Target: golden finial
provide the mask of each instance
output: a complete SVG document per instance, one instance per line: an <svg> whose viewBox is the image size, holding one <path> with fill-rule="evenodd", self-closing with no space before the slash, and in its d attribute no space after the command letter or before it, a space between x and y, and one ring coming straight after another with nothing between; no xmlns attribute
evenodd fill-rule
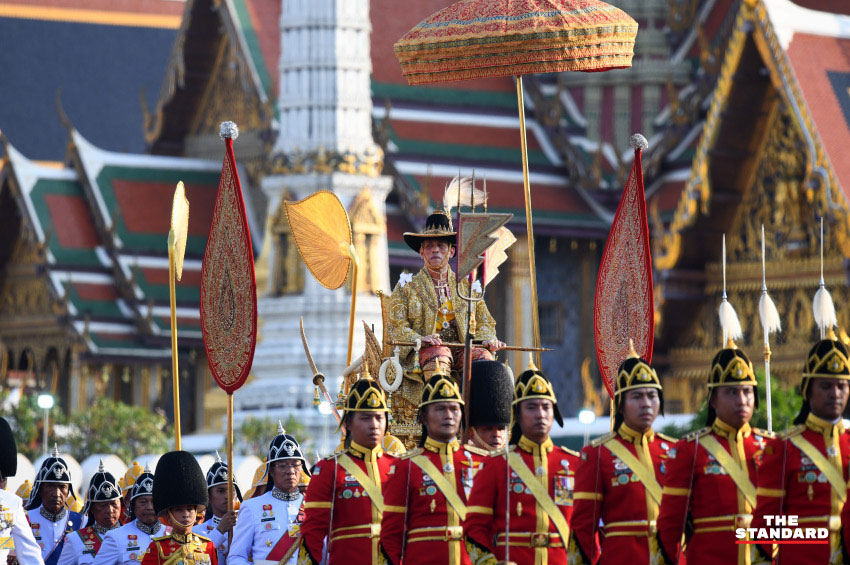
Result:
<svg viewBox="0 0 850 565"><path fill-rule="evenodd" d="M632 338L629 338L629 349L628 358L640 358L634 347L634 342Z"/></svg>
<svg viewBox="0 0 850 565"><path fill-rule="evenodd" d="M538 371L538 369L534 362L533 354L529 351L529 360L528 365L526 370L534 371Z"/></svg>

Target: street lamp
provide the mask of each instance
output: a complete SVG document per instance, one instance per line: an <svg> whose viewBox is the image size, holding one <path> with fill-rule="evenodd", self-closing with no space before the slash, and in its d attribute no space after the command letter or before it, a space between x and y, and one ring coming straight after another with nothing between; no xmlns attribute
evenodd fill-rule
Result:
<svg viewBox="0 0 850 565"><path fill-rule="evenodd" d="M584 424L584 441L583 445L586 446L589 441L589 426L596 420L596 416L594 411L588 408L584 408L579 411L578 416L580 423Z"/></svg>
<svg viewBox="0 0 850 565"><path fill-rule="evenodd" d="M44 410L43 441L43 450L46 455L48 452L48 425L49 411L54 407L54 399L51 394L43 393L38 395L37 401L38 407Z"/></svg>

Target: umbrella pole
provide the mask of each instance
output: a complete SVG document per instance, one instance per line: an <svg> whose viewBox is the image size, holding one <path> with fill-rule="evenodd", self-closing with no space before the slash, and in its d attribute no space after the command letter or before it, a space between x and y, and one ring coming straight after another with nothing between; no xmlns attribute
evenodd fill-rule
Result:
<svg viewBox="0 0 850 565"><path fill-rule="evenodd" d="M516 80L521 143L525 208L530 276L530 283L532 303L532 319L534 342L534 347L539 348L541 344L539 326L538 296L537 291L536 272L535 249L533 231L531 200L526 132L522 76L517 76ZM536 367L541 368L541 355L538 350L535 354Z"/></svg>
<svg viewBox="0 0 850 565"><path fill-rule="evenodd" d="M168 245L169 257L169 279L170 301L171 327L172 367L173 399L175 446L175 450L181 450L181 436L180 415L179 392L178 356L177 341L177 335L175 273L174 244Z"/></svg>

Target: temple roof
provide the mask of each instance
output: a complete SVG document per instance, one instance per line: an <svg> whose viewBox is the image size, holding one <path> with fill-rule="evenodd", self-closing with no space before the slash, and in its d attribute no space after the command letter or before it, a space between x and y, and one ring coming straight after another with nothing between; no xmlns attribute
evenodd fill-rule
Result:
<svg viewBox="0 0 850 565"><path fill-rule="evenodd" d="M181 349L202 347L199 312L199 289L202 259L214 207L221 163L217 161L110 152L97 147L75 130L70 131L71 166L43 166L29 159L7 141L4 145L8 166L21 195L19 210L36 235L39 243L46 244L45 269L58 299L66 303L69 326L86 343L87 355L145 359L163 361L171 357L167 242L174 186L183 180L190 205L189 230L182 280L175 286ZM257 253L261 243L256 237Z"/></svg>
<svg viewBox="0 0 850 565"><path fill-rule="evenodd" d="M57 96L61 90L61 104L69 119L99 146L116 151L143 152L141 95L152 101L163 80L163 72L180 24L183 3L165 0L11 0L0 5L0 66L3 70L3 86L0 90L0 129L15 142L20 151L36 160L61 161L65 155L65 136L57 106Z"/></svg>

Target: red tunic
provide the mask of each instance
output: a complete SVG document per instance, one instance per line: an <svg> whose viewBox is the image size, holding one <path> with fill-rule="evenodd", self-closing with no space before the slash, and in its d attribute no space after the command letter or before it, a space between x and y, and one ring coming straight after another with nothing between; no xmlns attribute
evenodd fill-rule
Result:
<svg viewBox="0 0 850 565"><path fill-rule="evenodd" d="M619 429L598 439L582 450L576 478L571 529L578 546L570 548L571 559L578 563L622 563L628 560L631 565L649 565L651 552L650 541L654 541L654 536L659 504L650 495L637 474L608 447L613 441L623 446L644 466L649 459L655 480L662 483L668 452L677 440L650 431L642 435L622 423Z"/></svg>
<svg viewBox="0 0 850 565"><path fill-rule="evenodd" d="M467 500L467 491L471 486L474 475L481 467L486 452L467 446L460 446L457 441L447 444L427 437L424 447L405 453L390 472L385 492L385 507L381 530L381 543L385 553L391 563L397 565L403 561L405 565L417 565L431 563L444 563L450 565L470 564L463 540L462 519L432 478L411 460L420 455L427 458L452 487L464 505Z"/></svg>
<svg viewBox="0 0 850 565"><path fill-rule="evenodd" d="M344 457L353 462L382 491L387 480L389 471L397 462L397 457L384 453L380 445L371 451L353 442L347 451L321 461L316 465L305 496L305 519L301 529L303 536L302 555L316 563L321 561L326 537L330 534L328 545L328 565L347 565L379 563L381 559L379 543L383 500L376 506L356 477L348 473L340 462Z"/></svg>
<svg viewBox="0 0 850 565"><path fill-rule="evenodd" d="M505 451L485 459L484 468L476 478L469 499L467 519L464 523L469 548L475 559L480 551L492 553L500 560L506 559L506 517L510 509L510 560L523 564L567 565L566 540L562 539L551 520L517 474L511 469L509 499L506 491L508 479ZM534 443L523 436L516 446L509 448L519 454L526 465L546 488L551 498L569 524L573 511L573 491L576 467L579 460L577 453L555 446L549 438L541 445Z"/></svg>
<svg viewBox="0 0 850 565"><path fill-rule="evenodd" d="M771 440L765 448L763 462L759 469L758 502L753 521L752 528L767 528L765 515L797 515L800 527L824 527L830 529L830 544L778 544L778 563L811 564L828 563L833 552L839 551L841 516L844 506L821 470L791 442L792 438L800 436L812 444L841 474L842 478L847 479L848 461L850 457L850 434L846 433L841 419L834 425L809 413L805 424L790 429L781 437ZM771 555L773 548L769 545L761 545L761 549L765 555Z"/></svg>
<svg viewBox="0 0 850 565"><path fill-rule="evenodd" d="M659 542L668 561L676 563L686 519L693 525L693 532L684 551L687 562L698 565L749 565L750 545L736 544L735 529L749 526L752 519L752 506L729 474L701 443L712 436L740 468L746 467L753 498L757 477L757 469L766 440L772 435L763 430L753 429L747 424L737 431L717 418L711 428L705 428L682 439L670 450L663 488L663 496L657 525Z"/></svg>
<svg viewBox="0 0 850 565"><path fill-rule="evenodd" d="M187 565L193 564L202 565L218 565L216 549L212 541L207 538L190 532L184 536L173 532L165 536L153 538L144 555L141 565L162 565L173 553L183 552L182 564Z"/></svg>

